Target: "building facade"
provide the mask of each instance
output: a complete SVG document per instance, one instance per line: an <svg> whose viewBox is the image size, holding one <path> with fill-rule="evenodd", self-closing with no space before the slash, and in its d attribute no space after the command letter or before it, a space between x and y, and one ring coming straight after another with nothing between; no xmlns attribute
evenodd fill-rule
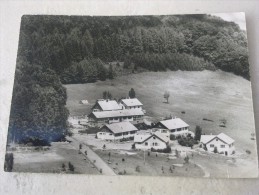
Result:
<svg viewBox="0 0 259 195"><path fill-rule="evenodd" d="M201 142L201 147L210 152L215 152L226 155L230 155L234 154L235 151L234 140L225 134L223 133L218 134L220 135L201 135L200 144Z"/></svg>
<svg viewBox="0 0 259 195"><path fill-rule="evenodd" d="M169 138L162 134L158 132L155 133L139 132L135 134L134 139L135 148L137 149L144 150L151 150L151 148L152 148L156 150L161 149L159 150L166 149L167 147L169 142Z"/></svg>
<svg viewBox="0 0 259 195"><path fill-rule="evenodd" d="M98 139L107 140L119 140L129 138L133 138L134 136L138 130L134 125L129 122L121 122L117 123L109 124L103 126L101 129L101 131L96 134L96 135Z"/></svg>
<svg viewBox="0 0 259 195"><path fill-rule="evenodd" d="M177 136L179 135L182 136L187 136L189 132L190 133L189 129L189 125L182 120L183 119L177 118L173 118L171 119L165 120L158 122L155 126L156 128L165 129L169 130L170 134Z"/></svg>

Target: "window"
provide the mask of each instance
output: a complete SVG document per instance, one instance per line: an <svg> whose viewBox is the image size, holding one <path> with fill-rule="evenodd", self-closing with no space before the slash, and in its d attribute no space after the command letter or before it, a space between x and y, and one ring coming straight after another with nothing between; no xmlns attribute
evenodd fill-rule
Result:
<svg viewBox="0 0 259 195"><path fill-rule="evenodd" d="M215 140L218 141L218 139Z"/></svg>
<svg viewBox="0 0 259 195"><path fill-rule="evenodd" d="M123 135L128 135L128 132L124 132Z"/></svg>
<svg viewBox="0 0 259 195"><path fill-rule="evenodd" d="M171 132L175 132L175 129L174 129L172 130L171 131Z"/></svg>
<svg viewBox="0 0 259 195"><path fill-rule="evenodd" d="M178 128L177 131L181 131L181 128Z"/></svg>
<svg viewBox="0 0 259 195"><path fill-rule="evenodd" d="M213 148L214 146L214 144L210 144L210 147Z"/></svg>
<svg viewBox="0 0 259 195"><path fill-rule="evenodd" d="M148 142L145 142L145 146L148 146Z"/></svg>
<svg viewBox="0 0 259 195"><path fill-rule="evenodd" d="M222 145L219 147L224 148L225 148L225 145Z"/></svg>
<svg viewBox="0 0 259 195"><path fill-rule="evenodd" d="M115 117L114 120L118 120L118 117Z"/></svg>
<svg viewBox="0 0 259 195"><path fill-rule="evenodd" d="M108 134L111 136L112 134L113 133Z"/></svg>
<svg viewBox="0 0 259 195"><path fill-rule="evenodd" d="M156 137L153 137L153 139L156 139Z"/></svg>

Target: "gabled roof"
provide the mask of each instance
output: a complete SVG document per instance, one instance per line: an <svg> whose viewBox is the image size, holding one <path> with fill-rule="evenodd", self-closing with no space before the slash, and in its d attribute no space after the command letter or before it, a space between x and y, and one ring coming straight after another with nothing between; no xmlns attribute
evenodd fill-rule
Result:
<svg viewBox="0 0 259 195"><path fill-rule="evenodd" d="M97 118L106 118L115 117L132 116L143 116L144 114L142 110L138 109L127 109L123 110L107 111L102 111L94 112L90 113L92 114Z"/></svg>
<svg viewBox="0 0 259 195"><path fill-rule="evenodd" d="M223 133L219 133L221 134L217 135L217 137L228 144L231 144L235 141L227 135Z"/></svg>
<svg viewBox="0 0 259 195"><path fill-rule="evenodd" d="M97 105L98 103L99 105L103 111L119 110L121 109L121 106L116 102L118 101L112 100L101 100L97 101Z"/></svg>
<svg viewBox="0 0 259 195"><path fill-rule="evenodd" d="M210 141L216 137L216 135L201 135L200 142L204 144L206 144Z"/></svg>
<svg viewBox="0 0 259 195"><path fill-rule="evenodd" d="M164 135L163 134L158 132L152 133L144 133L140 132L140 133L135 134L134 138L134 142L138 143L142 143L146 141L155 136L156 137L162 141L166 143L169 141L169 138Z"/></svg>
<svg viewBox="0 0 259 195"><path fill-rule="evenodd" d="M168 129L174 129L186 127L188 127L190 126L181 119L179 118L172 118L172 119L160 121L161 124Z"/></svg>
<svg viewBox="0 0 259 195"><path fill-rule="evenodd" d="M129 122L120 122L118 123L109 124L105 125L105 126L114 133L121 133L125 132L136 131L138 130L134 125Z"/></svg>
<svg viewBox="0 0 259 195"><path fill-rule="evenodd" d="M235 141L234 140L225 134L223 133L218 134L220 135L201 135L201 137L200 142L204 144L206 144L210 142L216 138L217 138L226 143L227 144L231 144Z"/></svg>
<svg viewBox="0 0 259 195"><path fill-rule="evenodd" d="M122 102L127 106L142 106L143 105L137 98L134 98L130 99L121 99L121 103Z"/></svg>

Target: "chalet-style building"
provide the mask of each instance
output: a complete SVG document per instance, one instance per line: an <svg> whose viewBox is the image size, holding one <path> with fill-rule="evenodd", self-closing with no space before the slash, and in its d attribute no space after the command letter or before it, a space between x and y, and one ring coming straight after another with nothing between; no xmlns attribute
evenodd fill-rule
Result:
<svg viewBox="0 0 259 195"><path fill-rule="evenodd" d="M133 99L121 99L120 102L123 108L126 109L139 109L143 110L142 109L143 104L136 98L131 98Z"/></svg>
<svg viewBox="0 0 259 195"><path fill-rule="evenodd" d="M218 153L226 155L230 155L234 153L235 149L234 143L235 141L224 133L220 133L219 135L201 135L201 137L200 142L202 147L206 150L212 152L217 151Z"/></svg>
<svg viewBox="0 0 259 195"><path fill-rule="evenodd" d="M94 123L100 125L109 124L113 123L126 121L131 122L135 124L143 122L144 111L142 110L142 106L143 104L136 98L132 98L134 99L122 99L119 104L116 100L97 100L95 104L92 108L92 113L88 114L89 123Z"/></svg>
<svg viewBox="0 0 259 195"><path fill-rule="evenodd" d="M135 148L138 149L145 150L149 150L152 148L157 150L158 149L163 149L167 148L167 146L169 142L170 139L166 136L163 134L158 132L152 133L148 133L145 131L143 132L142 130L140 133L140 131L135 134L134 139Z"/></svg>
<svg viewBox="0 0 259 195"><path fill-rule="evenodd" d="M138 109L127 109L123 110L107 111L103 111L93 112L88 116L89 122L96 122L102 124L109 123L107 124L113 123L126 121L134 123L134 124L142 122L144 114L142 110Z"/></svg>
<svg viewBox="0 0 259 195"><path fill-rule="evenodd" d="M112 100L106 99L107 100L102 99L101 100L97 100L95 104L92 108L93 112L100 111L108 111L121 110L122 108L123 107L119 104L118 103L116 100Z"/></svg>
<svg viewBox="0 0 259 195"><path fill-rule="evenodd" d="M157 128L165 129L169 130L170 134L172 134L176 136L181 135L185 136L188 135L189 131L189 125L182 120L183 119L177 118L171 118L173 119L164 120L159 122L154 126Z"/></svg>
<svg viewBox="0 0 259 195"><path fill-rule="evenodd" d="M101 129L101 131L96 134L97 138L105 140L121 140L119 139L134 137L135 134L138 130L134 125L129 122L120 122L118 123L108 124L103 126Z"/></svg>

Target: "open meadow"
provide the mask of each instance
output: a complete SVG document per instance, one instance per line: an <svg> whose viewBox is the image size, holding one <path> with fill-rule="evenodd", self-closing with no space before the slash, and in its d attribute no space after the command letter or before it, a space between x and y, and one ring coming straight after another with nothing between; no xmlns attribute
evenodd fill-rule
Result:
<svg viewBox="0 0 259 195"><path fill-rule="evenodd" d="M255 140L251 140L251 133L255 132L253 108L251 93L251 87L249 81L239 76L221 71L200 71L193 72L183 71L169 72L147 72L118 77L113 80L99 81L95 83L66 85L68 97L67 104L71 116L88 115L97 98L102 98L103 91L110 91L114 98L126 97L130 88L134 88L136 95L143 104L143 108L147 111L146 115L151 117L156 121L170 115L180 117L190 125L190 130L194 131L196 125L201 125L204 134L217 134L224 132L235 140L237 152L243 153L247 150L250 150L255 161L256 158L256 144ZM169 103L165 105L163 95L166 90L170 92ZM88 100L89 104L85 105L78 103L84 99ZM224 120L226 123L226 127L219 127ZM185 114L182 113L184 110Z"/></svg>

